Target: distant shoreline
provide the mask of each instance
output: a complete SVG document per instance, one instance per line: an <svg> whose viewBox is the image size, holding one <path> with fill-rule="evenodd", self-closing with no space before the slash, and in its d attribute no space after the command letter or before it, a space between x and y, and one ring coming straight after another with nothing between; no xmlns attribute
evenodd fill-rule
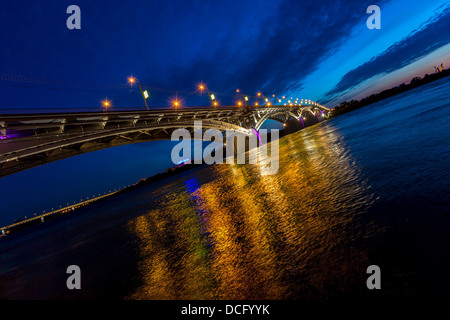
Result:
<svg viewBox="0 0 450 320"><path fill-rule="evenodd" d="M432 75L426 74L423 78L417 77L412 78L409 84L404 83L400 85L380 92L376 94L373 94L360 100L354 100L341 102L339 106L335 106L335 107L331 109L330 117L335 117L346 113L369 105L383 100L397 95L410 90L446 77L450 75L450 68L444 69L440 72L431 74Z"/></svg>

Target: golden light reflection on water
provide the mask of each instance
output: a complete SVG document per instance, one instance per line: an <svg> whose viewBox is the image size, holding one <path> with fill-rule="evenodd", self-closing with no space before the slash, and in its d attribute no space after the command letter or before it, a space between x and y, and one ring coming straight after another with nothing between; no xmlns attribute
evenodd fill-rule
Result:
<svg viewBox="0 0 450 320"><path fill-rule="evenodd" d="M352 224L353 219L369 207L374 198L350 155L350 149L344 145L341 138L332 126L326 125L287 136L280 140L279 172L274 175L261 175L261 165L214 165L196 172L190 177L179 179L148 197L160 197L158 208L152 210L130 222L127 228L137 237L139 260L139 285L129 299L290 299L302 297L326 296L328 287L343 289L355 282L343 276L353 269L360 274L362 266L367 267L367 254L365 250L351 244L351 238L347 234L354 233L357 226Z"/></svg>

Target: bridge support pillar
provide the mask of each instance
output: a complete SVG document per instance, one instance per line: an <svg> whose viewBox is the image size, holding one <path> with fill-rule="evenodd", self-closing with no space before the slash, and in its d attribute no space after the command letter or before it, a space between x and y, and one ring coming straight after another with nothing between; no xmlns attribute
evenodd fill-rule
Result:
<svg viewBox="0 0 450 320"><path fill-rule="evenodd" d="M254 148L258 147L259 141L258 143L258 138L256 134L250 136L243 134L238 133L231 137L227 137L226 150L226 157L229 158L234 157L232 158L242 159L244 153L249 151ZM234 161L234 163L239 163L243 160L239 161Z"/></svg>
<svg viewBox="0 0 450 320"><path fill-rule="evenodd" d="M300 130L303 129L302 121L295 119L292 118L287 121L286 126L284 130L286 134L289 134Z"/></svg>

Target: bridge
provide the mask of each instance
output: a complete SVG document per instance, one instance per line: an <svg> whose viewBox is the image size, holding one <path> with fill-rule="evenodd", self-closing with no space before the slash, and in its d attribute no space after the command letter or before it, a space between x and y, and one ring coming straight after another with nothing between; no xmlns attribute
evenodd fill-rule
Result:
<svg viewBox="0 0 450 320"><path fill-rule="evenodd" d="M179 128L185 128L192 133L194 129L194 121L202 121L202 129L234 130L239 133L249 135L255 130L259 130L261 126L266 120L270 119L285 123L291 119L301 120L326 114L331 111L325 107L315 103L291 106L283 106L235 107L237 106L211 108L197 107L174 109L156 109L141 111L120 111L20 114L6 114L0 115L0 177L4 176L47 163L80 154L116 146L154 140L170 140L172 132Z"/></svg>

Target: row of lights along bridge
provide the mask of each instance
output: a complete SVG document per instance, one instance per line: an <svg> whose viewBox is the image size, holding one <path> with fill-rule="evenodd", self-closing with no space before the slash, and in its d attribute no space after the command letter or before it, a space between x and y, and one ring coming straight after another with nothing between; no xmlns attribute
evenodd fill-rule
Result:
<svg viewBox="0 0 450 320"><path fill-rule="evenodd" d="M271 98L266 97L259 91L256 96L256 100L252 106L258 106L261 104L257 101L262 101L262 105L269 106L278 103L278 105L291 106L303 105L304 104L311 105L322 106L316 102L309 100L305 99L293 98L288 99L284 96L280 97L277 97L273 94ZM215 107L219 105L216 95L214 93L210 92L206 85L200 82L197 87L197 91L201 94L207 92L211 102L211 106ZM143 90L141 85L139 81L136 77L130 76L128 79L128 83L132 86L136 84L139 86L140 91L145 103L147 110L149 110L147 100L150 96L148 90ZM236 99L237 97L236 106L239 107L244 106L249 106L249 96L241 93L240 89L236 89ZM182 106L181 101L177 97L171 100L172 107L176 109ZM104 110L108 110L112 105L111 101L106 98L101 102Z"/></svg>

